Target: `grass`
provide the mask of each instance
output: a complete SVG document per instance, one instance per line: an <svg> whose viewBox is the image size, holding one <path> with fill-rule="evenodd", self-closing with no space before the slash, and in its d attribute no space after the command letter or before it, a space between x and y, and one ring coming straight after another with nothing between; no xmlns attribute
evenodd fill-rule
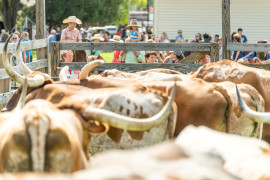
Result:
<svg viewBox="0 0 270 180"><path fill-rule="evenodd" d="M112 61L113 57L113 51L109 51L111 52L101 52L101 55L107 63L110 63ZM36 53L36 49L32 50L32 53L33 61L36 61L37 59Z"/></svg>
<svg viewBox="0 0 270 180"><path fill-rule="evenodd" d="M101 52L101 55L107 63L110 63L112 61L113 57L113 51L109 51L111 52Z"/></svg>

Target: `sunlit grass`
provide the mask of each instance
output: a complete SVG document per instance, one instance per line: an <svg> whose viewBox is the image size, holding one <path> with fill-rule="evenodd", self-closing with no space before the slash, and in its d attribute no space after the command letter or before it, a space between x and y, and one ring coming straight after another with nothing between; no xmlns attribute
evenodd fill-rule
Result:
<svg viewBox="0 0 270 180"><path fill-rule="evenodd" d="M110 63L112 61L113 57L113 51L109 51L111 52L101 52L101 55L107 63Z"/></svg>

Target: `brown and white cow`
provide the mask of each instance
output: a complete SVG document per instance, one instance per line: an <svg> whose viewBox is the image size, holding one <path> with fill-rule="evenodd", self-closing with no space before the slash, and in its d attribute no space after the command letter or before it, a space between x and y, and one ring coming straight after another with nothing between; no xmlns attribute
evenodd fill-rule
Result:
<svg viewBox="0 0 270 180"><path fill-rule="evenodd" d="M64 172L68 173L84 169L88 166L87 158L88 156L88 143L84 142L84 136L89 136L83 128L81 124L82 120L81 117L71 110L59 110L49 102L44 100L34 100L30 102L24 107L22 109L23 99L12 112L5 112L0 115L0 172L24 172L28 171L45 172ZM92 133L105 133L109 128L105 125L92 122L90 122L88 128ZM24 88L25 93L26 95L26 88Z"/></svg>
<svg viewBox="0 0 270 180"><path fill-rule="evenodd" d="M232 108L232 101L224 87L214 84L215 83L210 84L200 80L191 80L188 78L183 78L183 80L177 83L176 87L177 91L176 98L176 102L178 109L177 116L178 114L176 130L174 134L178 135L181 130L186 126L190 124L199 125L205 125L214 129L230 132L230 125L233 121L233 114L237 113L237 107ZM84 86L92 89L95 88L122 87L138 85L138 81L129 79L120 80L104 78L88 77L89 70L95 66L101 64L97 62L94 62L85 66L80 77L80 80L76 80L61 82L54 82L54 84L63 84ZM139 82L145 87L157 90L167 94L170 92L174 85L173 82L156 81L158 82ZM253 93L254 95L250 96L246 96L253 108L258 109L263 109L259 94ZM250 130L243 133L241 128L235 130L232 132L239 134L244 134L249 136L255 132L256 132L256 126L253 122L249 122L249 127L242 128ZM7 107L8 110L12 109L16 101L16 95L15 93ZM238 112L237 116L234 116L236 119L242 114ZM240 126L242 122L238 120Z"/></svg>
<svg viewBox="0 0 270 180"><path fill-rule="evenodd" d="M194 78L200 78L208 82L217 82L230 81L237 84L242 84L240 83L248 84L254 87L260 94L263 98L265 102L265 111L270 113L270 97L269 93L270 83L270 72L266 70L250 67L243 65L233 61L227 60L223 60L218 62L205 65L196 71L193 75ZM264 127L263 139L270 143L270 125L266 124Z"/></svg>

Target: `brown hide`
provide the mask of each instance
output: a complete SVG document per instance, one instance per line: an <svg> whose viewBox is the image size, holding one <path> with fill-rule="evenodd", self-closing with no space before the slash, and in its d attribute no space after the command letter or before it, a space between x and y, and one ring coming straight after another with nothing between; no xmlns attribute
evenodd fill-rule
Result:
<svg viewBox="0 0 270 180"><path fill-rule="evenodd" d="M176 135L186 126L190 124L199 125L205 125L214 129L231 132L230 127L230 122L235 119L233 112L235 110L231 109L232 105L231 98L228 94L229 86L228 89L214 83L208 83L198 79L190 79L187 77L182 80L177 82L177 87L175 101L177 105L178 109L178 116L177 120L178 124L176 131ZM122 79L104 78L97 76L92 76L87 79L79 81L80 80L71 80L64 82L55 82L55 84L64 84L78 86L78 85L86 87L93 89L115 87L123 87L127 86L129 87L133 86L137 84L142 84L146 87L158 90L164 93L168 94L169 90L173 88L173 82L155 81L157 82L145 82L127 79ZM121 137L119 133L113 135L112 130L109 131L111 137L117 142ZM251 108L256 109L253 105L257 103L250 101ZM251 92L244 92L240 92L249 94ZM236 131L232 131L233 134ZM32 97L33 99L36 97Z"/></svg>
<svg viewBox="0 0 270 180"><path fill-rule="evenodd" d="M90 106L92 107L105 109L122 115L138 118L146 118L151 117L158 113L163 107L168 100L167 96L163 93L159 91L151 89L148 89L143 86L139 85L133 86L126 88L115 88L93 89L88 88L80 86L67 85L63 84L51 84L38 89L27 95L26 99L26 103L34 99L45 99L53 103L57 108L62 109L72 109L74 110L83 117L82 112L85 109ZM122 130L115 128L109 130L108 134L113 141L119 142L122 135ZM143 136L143 132L135 132L129 131L129 133L133 139L141 140ZM82 122L85 129L85 125L90 123L87 119L83 119L86 121ZM145 101L141 101L142 98Z"/></svg>
<svg viewBox="0 0 270 180"><path fill-rule="evenodd" d="M45 165L39 169L39 171L54 172L64 172L68 173L80 170L87 167L87 158L88 153L84 150L88 148L88 144L84 144L83 140L84 138L83 130L80 122L81 118L75 113L69 110L60 111L47 101L41 100L35 100L28 103L22 110L18 110L1 114L0 119L0 136L1 140L0 145L0 172L14 172L37 171L35 167L39 164Z"/></svg>
<svg viewBox="0 0 270 180"><path fill-rule="evenodd" d="M210 84L201 80L198 79L194 80L188 80L177 82L175 102L176 102L178 109L178 117L176 130L174 135L178 135L181 130L186 126L190 124L199 125L204 125L217 130L226 131L226 123L227 117L229 113L230 103L227 98L223 97L227 94L225 90L219 86L215 85L214 83ZM119 80L103 78L93 79L89 78L88 80L81 81L81 85L83 85L92 88L97 88L100 93L103 91L100 88L104 87L129 86L128 88L133 85L138 83L137 81L127 80ZM169 94L173 86L174 82L140 82L146 87L160 91L164 93ZM40 95L36 96L33 96L29 99L34 99L40 96L44 96L46 93L42 91L38 91ZM51 93L50 98L51 100L56 102L61 100L56 100L57 98L52 99L53 95ZM62 98L66 97L66 93L65 95L60 98L63 103ZM71 102L68 103L72 106ZM83 103L79 103L80 105Z"/></svg>
<svg viewBox="0 0 270 180"><path fill-rule="evenodd" d="M259 93L263 98L265 102L265 111L270 113L270 97L269 93L270 85L270 72L262 69L254 68L250 67L228 60L223 60L218 62L205 65L196 71L193 75L194 78L200 78L206 81L211 82L218 82L229 81L233 82L237 84L242 84L240 83L248 84L254 87ZM265 124L263 130L263 139L270 143L270 125Z"/></svg>

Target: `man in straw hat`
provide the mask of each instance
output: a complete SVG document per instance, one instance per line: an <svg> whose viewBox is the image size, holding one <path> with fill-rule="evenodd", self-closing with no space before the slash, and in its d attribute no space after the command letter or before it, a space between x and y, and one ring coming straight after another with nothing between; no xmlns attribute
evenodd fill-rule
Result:
<svg viewBox="0 0 270 180"><path fill-rule="evenodd" d="M61 42L79 42L83 41L81 39L80 33L78 29L76 29L76 24L82 24L82 22L77 18L75 17L77 16L69 16L68 18L63 20L63 23L68 23L68 27L63 30L61 36Z"/></svg>

